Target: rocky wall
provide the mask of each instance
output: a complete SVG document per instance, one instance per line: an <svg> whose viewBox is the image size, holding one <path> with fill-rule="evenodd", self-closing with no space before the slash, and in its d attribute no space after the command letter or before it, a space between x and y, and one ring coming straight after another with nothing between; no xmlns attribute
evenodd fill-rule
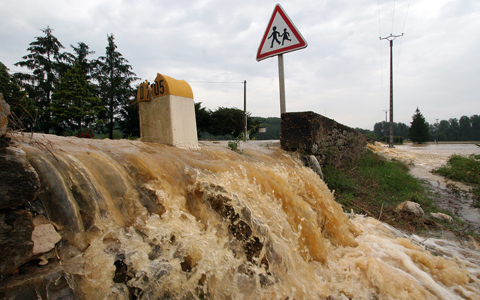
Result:
<svg viewBox="0 0 480 300"><path fill-rule="evenodd" d="M56 245L60 243L61 237L56 228L43 213L42 204L37 199L37 195L40 189L40 183L38 175L27 159L27 155L19 145L13 141L7 130L9 112L9 107L0 92L0 299L78 299L74 290L71 286L72 280L65 272L56 253Z"/></svg>
<svg viewBox="0 0 480 300"><path fill-rule="evenodd" d="M281 148L287 151L295 152L299 152L305 156L312 155L316 157L320 165L330 164L337 167L347 162L353 161L365 151L367 140L364 135L349 127L339 123L333 120L313 112L288 112L281 115Z"/></svg>

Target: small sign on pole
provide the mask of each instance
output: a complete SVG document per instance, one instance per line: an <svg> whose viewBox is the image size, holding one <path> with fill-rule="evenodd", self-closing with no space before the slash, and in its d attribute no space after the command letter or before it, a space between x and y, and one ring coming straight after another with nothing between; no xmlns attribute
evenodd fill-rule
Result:
<svg viewBox="0 0 480 300"><path fill-rule="evenodd" d="M280 95L280 102L281 114L286 112L284 69L283 54L284 53L306 48L308 44L281 6L280 4L276 4L273 12L264 34L257 52L256 60L260 61L269 57L278 56L279 79Z"/></svg>

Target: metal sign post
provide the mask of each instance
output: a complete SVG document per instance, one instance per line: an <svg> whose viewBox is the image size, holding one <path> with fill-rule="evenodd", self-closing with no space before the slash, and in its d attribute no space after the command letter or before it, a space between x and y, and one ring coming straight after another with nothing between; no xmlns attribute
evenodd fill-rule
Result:
<svg viewBox="0 0 480 300"><path fill-rule="evenodd" d="M259 61L274 56L278 56L279 81L280 93L280 110L282 114L286 112L285 87L284 65L283 58L283 53L289 52L305 48L308 44L280 5L279 3L275 7L259 47L257 53L256 61Z"/></svg>
<svg viewBox="0 0 480 300"><path fill-rule="evenodd" d="M243 83L244 85L244 137L246 141L248 138L247 133L248 135L247 128L247 110L246 93L246 81L245 79Z"/></svg>
<svg viewBox="0 0 480 300"><path fill-rule="evenodd" d="M280 106L281 114L285 113L286 111L286 107L285 90L285 86L284 69L283 54L279 54L278 57L278 61L279 79L280 99Z"/></svg>

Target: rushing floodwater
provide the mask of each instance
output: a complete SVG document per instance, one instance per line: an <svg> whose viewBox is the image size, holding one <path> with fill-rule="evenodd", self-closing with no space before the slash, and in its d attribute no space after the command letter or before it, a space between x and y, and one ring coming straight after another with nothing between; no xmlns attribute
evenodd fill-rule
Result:
<svg viewBox="0 0 480 300"><path fill-rule="evenodd" d="M42 190L39 195L51 220L59 225L70 247L64 246L59 249L65 271L75 282L75 288L82 299L131 299L133 294L140 299L441 299L480 299L480 247L473 241L466 244L409 236L374 219L344 213L323 181L311 170L302 166L296 158L268 143L248 147L245 155L239 155L220 144L203 143L199 149L187 150L156 144L122 140L118 141L65 138L46 135L34 137L45 147L38 148L28 137L19 138L29 160L41 178Z"/></svg>
<svg viewBox="0 0 480 300"><path fill-rule="evenodd" d="M419 145L407 144L405 145L401 145L395 146L397 149L411 153L415 155L415 164L424 166L428 168L436 168L445 163L452 154L466 155L475 154L480 154L480 148L474 144L431 144Z"/></svg>

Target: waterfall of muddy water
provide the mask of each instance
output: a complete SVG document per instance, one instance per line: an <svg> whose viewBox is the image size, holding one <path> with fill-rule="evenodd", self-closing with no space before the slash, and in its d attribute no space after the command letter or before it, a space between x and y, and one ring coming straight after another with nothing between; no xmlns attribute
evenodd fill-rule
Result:
<svg viewBox="0 0 480 300"><path fill-rule="evenodd" d="M39 196L51 221L58 224L66 241L58 249L65 272L75 279L75 287L82 299L131 299L135 295L140 299L288 299L397 299L480 299L480 252L475 243L448 247L437 241L422 241L406 236L374 219L345 214L324 182L311 170L302 166L300 161L276 147L249 147L244 155L240 155L219 144L203 143L199 149L187 150L136 141L68 138L47 135L35 137L44 147L33 146L29 137L17 137L41 180L42 188Z"/></svg>

